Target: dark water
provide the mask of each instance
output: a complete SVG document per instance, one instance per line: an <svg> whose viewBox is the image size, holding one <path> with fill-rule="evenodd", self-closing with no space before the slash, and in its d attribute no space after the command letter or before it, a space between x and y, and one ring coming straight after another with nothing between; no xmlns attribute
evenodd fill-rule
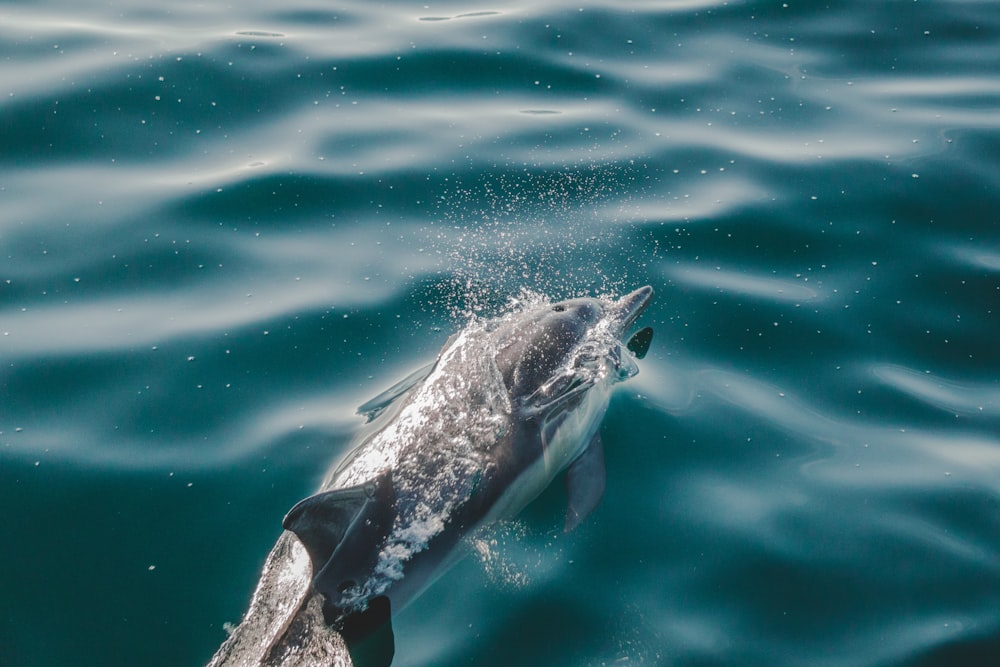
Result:
<svg viewBox="0 0 1000 667"><path fill-rule="evenodd" d="M562 490L556 487L397 617L398 665L1000 665L1000 74L1000 15L994 2L826 2L384 3L302 0L233 3L65 2L0 3L0 661L2 665L201 665L225 637L223 623L238 621L286 510L312 490L362 425L353 408L427 361L472 311L489 314L525 288L551 296L622 292L648 282L658 293L645 319L658 333L640 374L616 395L603 428L609 476L605 502L577 533L561 536Z"/></svg>

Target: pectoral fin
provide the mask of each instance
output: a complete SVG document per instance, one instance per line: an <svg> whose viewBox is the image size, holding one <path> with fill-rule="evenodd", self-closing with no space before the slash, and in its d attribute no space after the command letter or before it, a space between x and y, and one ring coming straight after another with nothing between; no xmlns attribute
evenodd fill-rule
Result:
<svg viewBox="0 0 1000 667"><path fill-rule="evenodd" d="M420 368L378 395L357 408L358 414L364 415L369 423L376 418L395 401L429 376L436 364L436 362Z"/></svg>
<svg viewBox="0 0 1000 667"><path fill-rule="evenodd" d="M371 482L362 485L320 493L305 499L293 507L284 518L283 527L295 533L306 548L312 562L315 588L330 599L343 592L345 585L352 586L365 576L366 571L392 526L395 516L395 497L390 474L388 470Z"/></svg>
<svg viewBox="0 0 1000 667"><path fill-rule="evenodd" d="M599 434L596 434L580 456L568 467L565 478L568 497L568 503L563 532L570 533L598 505L604 493L606 476L602 441Z"/></svg>

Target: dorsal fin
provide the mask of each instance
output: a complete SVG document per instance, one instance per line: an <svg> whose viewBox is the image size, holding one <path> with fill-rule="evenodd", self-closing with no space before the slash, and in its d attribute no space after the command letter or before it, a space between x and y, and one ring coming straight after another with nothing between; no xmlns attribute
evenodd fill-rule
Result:
<svg viewBox="0 0 1000 667"><path fill-rule="evenodd" d="M645 327L631 336L627 343L627 348L634 354L637 359L643 359L646 355L649 349L654 333L652 327Z"/></svg>
<svg viewBox="0 0 1000 667"><path fill-rule="evenodd" d="M355 525L379 512L374 509L375 505L388 501L391 510L393 493L390 473L386 471L374 480L361 485L319 493L297 503L285 516L282 524L285 529L295 533L305 547L312 562L314 578L321 571Z"/></svg>

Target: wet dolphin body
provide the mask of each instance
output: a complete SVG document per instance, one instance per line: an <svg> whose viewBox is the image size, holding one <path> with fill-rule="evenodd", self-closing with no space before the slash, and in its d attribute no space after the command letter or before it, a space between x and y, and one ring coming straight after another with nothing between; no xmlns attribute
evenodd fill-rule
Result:
<svg viewBox="0 0 1000 667"><path fill-rule="evenodd" d="M283 519L286 530L270 554L245 619L215 655L211 665L350 664L340 635L346 638L356 661L388 665L393 652L389 615L403 607L460 557L463 538L490 523L515 515L565 469L568 501L564 527L569 532L601 501L605 482L603 454L598 428L608 405L612 386L638 372L634 359L644 356L653 335L649 327L636 333L624 347L621 339L647 305L653 291L648 285L615 300L585 298L539 304L491 321L476 321L449 339L435 363L406 379L359 409L375 419L372 432L327 476L318 493L296 504Z"/></svg>

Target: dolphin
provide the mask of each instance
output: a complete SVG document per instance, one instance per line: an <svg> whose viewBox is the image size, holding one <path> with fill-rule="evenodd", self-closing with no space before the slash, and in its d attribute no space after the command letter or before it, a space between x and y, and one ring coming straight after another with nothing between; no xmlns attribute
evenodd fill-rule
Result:
<svg viewBox="0 0 1000 667"><path fill-rule="evenodd" d="M390 619L465 554L464 539L497 521L515 516L564 471L568 500L563 529L570 532L599 504L605 489L604 451L598 430L615 385L635 375L653 337L647 326L623 343L624 336L646 307L654 291L647 285L619 298L579 298L555 303L539 300L493 320L476 319L449 339L433 364L417 371L359 408L372 424L368 434L325 478L318 492L293 506L282 521L285 531L271 551L245 617L212 659L210 667L229 665L389 665L394 651Z"/></svg>

